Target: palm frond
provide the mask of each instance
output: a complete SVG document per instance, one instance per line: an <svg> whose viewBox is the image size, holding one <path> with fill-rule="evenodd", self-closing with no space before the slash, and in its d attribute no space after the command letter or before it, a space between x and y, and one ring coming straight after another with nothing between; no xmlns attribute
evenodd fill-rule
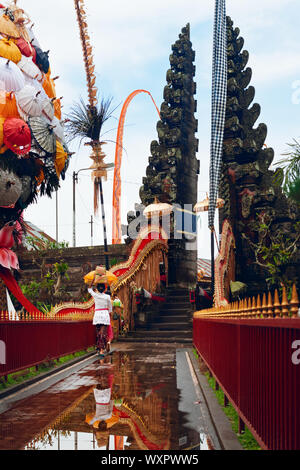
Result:
<svg viewBox="0 0 300 470"><path fill-rule="evenodd" d="M283 169L285 174L283 189L288 194L290 186L300 179L300 143L294 139L294 143L288 144L291 149L292 150L282 154L288 158L286 158L281 160L276 163L276 165L283 165Z"/></svg>
<svg viewBox="0 0 300 470"><path fill-rule="evenodd" d="M104 123L112 116L113 111L111 108L112 99L103 99L97 107L91 107L84 103L83 99L72 106L69 116L67 116L66 128L66 132L70 141L79 138L81 143L84 139L89 139L92 141L99 141L101 137L101 134Z"/></svg>

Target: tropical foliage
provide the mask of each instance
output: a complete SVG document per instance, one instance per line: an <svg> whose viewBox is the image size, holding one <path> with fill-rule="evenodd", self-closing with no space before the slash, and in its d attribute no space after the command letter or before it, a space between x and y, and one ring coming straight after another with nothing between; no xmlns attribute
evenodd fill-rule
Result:
<svg viewBox="0 0 300 470"><path fill-rule="evenodd" d="M283 165L284 176L283 185L283 189L287 196L295 201L300 204L300 144L295 138L293 144L288 144L291 150L283 154L286 158L281 160L276 164Z"/></svg>

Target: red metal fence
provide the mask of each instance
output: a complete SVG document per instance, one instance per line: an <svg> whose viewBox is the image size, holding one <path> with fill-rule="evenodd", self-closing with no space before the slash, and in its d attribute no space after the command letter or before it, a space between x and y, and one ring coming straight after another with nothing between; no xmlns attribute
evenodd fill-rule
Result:
<svg viewBox="0 0 300 470"><path fill-rule="evenodd" d="M54 320L48 321L0 321L0 376L6 376L14 372L38 365L46 361L51 360L86 349L95 345L95 328L90 319L79 321L58 321Z"/></svg>
<svg viewBox="0 0 300 470"><path fill-rule="evenodd" d="M243 422L247 425L262 448L272 450L300 450L300 442L300 319L285 318L271 319L240 319L212 318L202 317L196 314L194 320L194 343L199 354L239 415Z"/></svg>

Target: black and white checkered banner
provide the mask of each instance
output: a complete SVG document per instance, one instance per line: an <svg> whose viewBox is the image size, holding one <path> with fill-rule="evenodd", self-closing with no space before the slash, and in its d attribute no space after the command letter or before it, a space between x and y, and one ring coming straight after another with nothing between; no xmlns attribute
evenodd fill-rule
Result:
<svg viewBox="0 0 300 470"><path fill-rule="evenodd" d="M226 0L216 0L215 5L214 35L213 50L213 69L212 92L212 123L211 146L210 177L210 201L208 217L210 229L214 227L214 222L218 193L222 160L225 119L226 112L227 90L227 38L226 15Z"/></svg>

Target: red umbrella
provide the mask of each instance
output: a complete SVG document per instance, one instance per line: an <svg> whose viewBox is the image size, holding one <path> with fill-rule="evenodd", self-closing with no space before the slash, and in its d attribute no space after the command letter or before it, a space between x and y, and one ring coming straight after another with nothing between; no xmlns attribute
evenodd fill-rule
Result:
<svg viewBox="0 0 300 470"><path fill-rule="evenodd" d="M4 142L7 147L15 153L19 155L23 155L28 154L31 148L31 140L32 142L31 132L29 127L23 120L14 118L10 118L5 121L3 128Z"/></svg>
<svg viewBox="0 0 300 470"><path fill-rule="evenodd" d="M16 44L22 54L23 55L27 57L32 57L33 61L35 61L36 56L36 52L34 47L29 43L21 37L17 40L16 39Z"/></svg>

